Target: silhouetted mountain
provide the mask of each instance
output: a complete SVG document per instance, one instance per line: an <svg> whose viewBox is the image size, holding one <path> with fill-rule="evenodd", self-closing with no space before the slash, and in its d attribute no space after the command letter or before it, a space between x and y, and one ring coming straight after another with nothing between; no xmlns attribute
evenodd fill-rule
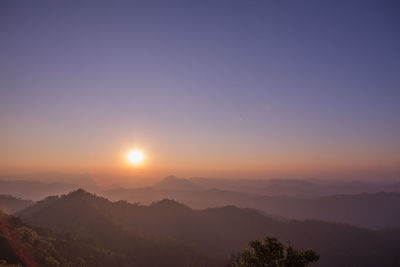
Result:
<svg viewBox="0 0 400 267"><path fill-rule="evenodd" d="M41 266L45 267L56 266L102 266L106 267L113 266L121 266L125 267L132 266L215 266L214 263L184 247L169 243L162 242L155 240L146 240L139 237L135 237L128 233L123 234L125 230L112 227L104 229L109 232L102 233L100 238L90 238L86 232L81 229L79 232L54 232L44 228L34 228L24 223L18 218L0 213L0 262L4 259L7 263L25 266ZM103 237L117 233L118 235L112 237L119 243L109 243L104 246Z"/></svg>
<svg viewBox="0 0 400 267"><path fill-rule="evenodd" d="M124 257L98 246L88 239L83 239L76 235L67 233L61 234L56 234L46 229L40 228L34 228L24 223L18 218L0 212L0 261L5 261L13 266L94 266L135 266L126 264Z"/></svg>
<svg viewBox="0 0 400 267"><path fill-rule="evenodd" d="M259 201L260 205L254 204L259 208L271 214L275 214L289 218L298 219L315 219L336 222L346 223L364 227L378 229L388 227L400 227L400 214L399 210L400 204L400 193L383 193L348 195L338 195L322 197L310 199L265 197Z"/></svg>
<svg viewBox="0 0 400 267"><path fill-rule="evenodd" d="M76 234L81 238L93 240L97 246L109 250L118 255L123 255L127 266L185 266L189 263L193 263L197 266L213 266L213 262L211 262L199 253L195 252L189 247L169 239L161 236L152 236L134 228L129 221L125 220L122 214L129 211L129 207L134 206L123 202L115 203L110 202L104 198L98 197L81 189L60 197L49 197L28 208L21 213L22 217L35 225L53 229L60 233L70 232ZM154 210L161 214L164 210L168 210L171 214L179 212L183 208L188 208L173 201L166 200L153 206ZM133 223L139 218L130 218Z"/></svg>
<svg viewBox="0 0 400 267"><path fill-rule="evenodd" d="M294 197L262 196L254 194L221 190L216 189L208 190L163 190L156 187L151 188L131 189L119 189L111 190L101 193L106 197L114 201L121 200L126 200L133 203L139 202L145 204L166 198L176 200L185 204L193 208L204 208L228 205L234 205L240 207L258 209L268 214L291 219L314 219L351 224L358 226L377 229L388 227L400 227L400 214L397 209L400 205L400 193L381 193L349 195L341 195L307 198Z"/></svg>
<svg viewBox="0 0 400 267"><path fill-rule="evenodd" d="M0 210L9 214L19 211L29 206L33 205L34 202L29 200L25 200L7 195L0 195Z"/></svg>
<svg viewBox="0 0 400 267"><path fill-rule="evenodd" d="M205 189L215 189L249 193L273 196L291 196L312 197L332 195L343 194L376 193L381 192L400 192L400 183L377 183L354 181L320 180L305 180L283 179L227 179L205 178L196 177L187 179L191 184L199 186Z"/></svg>
<svg viewBox="0 0 400 267"><path fill-rule="evenodd" d="M154 185L154 188L164 190L180 190L178 191L187 190L197 190L201 188L197 185L188 180L183 178L179 178L175 176L167 176L162 180Z"/></svg>
<svg viewBox="0 0 400 267"><path fill-rule="evenodd" d="M183 205L170 200L166 200L147 206L132 204L122 201L118 202L111 202L106 199L95 196L82 190L79 190L60 197L51 197L39 202L19 213L22 218L34 224L44 227L48 227L60 232L75 232L82 236L93 239L102 247L115 251L123 251L128 254L132 247L140 247L149 249L154 243L146 243L154 239L171 244L190 247L220 263L228 258L230 253L237 251L246 246L249 240L266 236L272 236L301 248L311 247L321 254L320 266L398 266L400 260L397 256L398 246L397 240L400 236L399 230L376 231L361 229L352 226L314 221L281 221L265 216L254 210L238 208L231 206L201 210L193 210Z"/></svg>
<svg viewBox="0 0 400 267"><path fill-rule="evenodd" d="M125 200L134 203L149 204L155 201L158 201L166 198L175 200L196 209L201 209L211 207L231 205L242 207L254 207L254 203L258 203L262 196L252 194L219 190L215 189L207 190L176 190L159 189L155 187L146 187L148 188L126 189L115 189L102 192L102 195L114 201Z"/></svg>

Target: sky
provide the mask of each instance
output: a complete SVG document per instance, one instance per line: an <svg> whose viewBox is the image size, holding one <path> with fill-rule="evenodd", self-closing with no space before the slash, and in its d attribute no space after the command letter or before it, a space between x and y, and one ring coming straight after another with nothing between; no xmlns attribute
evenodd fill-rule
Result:
<svg viewBox="0 0 400 267"><path fill-rule="evenodd" d="M6 1L0 1L0 173L11 173L47 171L121 173L135 175L166 175L236 177L357 177L372 176L379 178L400 176L400 6L397 1L206 1ZM128 167L123 156L132 148L142 150L146 157L142 166Z"/></svg>

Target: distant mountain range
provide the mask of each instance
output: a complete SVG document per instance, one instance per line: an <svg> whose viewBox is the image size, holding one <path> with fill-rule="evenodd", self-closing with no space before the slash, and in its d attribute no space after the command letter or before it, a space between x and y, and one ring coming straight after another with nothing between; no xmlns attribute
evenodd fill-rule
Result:
<svg viewBox="0 0 400 267"><path fill-rule="evenodd" d="M351 224L359 226L377 229L387 227L400 227L400 215L398 211L400 206L400 192L360 193L367 188L372 192L382 188L386 188L386 184L374 188L372 184L358 183L349 183L353 189L339 190L346 187L344 183L337 183L335 191L332 187L329 191L342 192L338 195L313 197L285 196L269 196L252 193L226 190L234 188L250 192L252 187L254 191L267 192L266 185L273 184L275 189L278 185L282 190L294 194L301 191L306 184L315 187L324 188L329 185L313 184L311 182L297 181L235 181L231 180L223 181L212 179L199 178L185 179L171 176L166 178L152 187L132 189L116 189L103 192L102 195L112 200L126 200L133 203L137 202L145 204L166 198L177 200L193 208L202 208L232 205L240 207L257 209L274 216L300 220L309 219L314 219ZM353 191L358 193L351 195L344 195L343 192ZM394 190L398 187L394 186L390 188ZM244 188L238 188L241 183ZM297 191L296 186L301 187Z"/></svg>
<svg viewBox="0 0 400 267"><path fill-rule="evenodd" d="M31 224L52 229L58 233L73 232L83 239L87 238L99 246L114 253L128 257L151 251L151 257L148 261L156 260L165 262L164 266L187 266L189 262L181 263L167 261L169 255L177 250L171 249L169 254L162 254L162 250L150 248L156 244L163 244L167 247L188 248L181 251L192 251L186 260L198 259L198 263L190 266L213 266L207 259L220 266L228 260L230 253L236 252L247 245L248 241L257 238L272 236L301 248L311 247L321 254L320 266L400 266L400 260L397 255L400 230L373 231L346 225L315 221L294 221L278 220L264 215L254 210L237 208L232 206L195 210L172 200L164 200L145 206L123 202L112 202L84 191L79 190L60 197L49 197L18 213L19 216ZM196 257L192 255L206 255ZM158 266L155 261L153 266ZM151 266L146 264L140 266Z"/></svg>
<svg viewBox="0 0 400 267"><path fill-rule="evenodd" d="M351 181L325 180L305 180L283 179L228 179L206 178L197 177L185 179L172 176L168 176L153 186L158 189L191 190L195 189L202 190L212 189L232 191L271 196L285 196L308 197L313 197L343 194L378 193L379 192L400 192L400 182L387 183Z"/></svg>
<svg viewBox="0 0 400 267"><path fill-rule="evenodd" d="M400 214L398 210L400 203L400 192L396 192L398 184L379 184L355 182L320 181L316 182L295 180L239 180L200 178L191 178L187 179L170 176L149 187L130 189L114 189L98 193L114 201L125 200L133 203L137 202L147 204L167 198L175 200L196 209L233 205L238 207L256 209L272 216L298 220L311 219L351 224L357 226L378 229L389 227L400 227ZM0 193L24 199L39 200L49 195L62 195L79 188L80 185L60 183L46 183L34 181L8 181L0 180ZM0 209L8 213L12 213L18 210L17 202L20 202L22 208L31 203L9 198L0 199ZM265 194L273 190L275 194L267 195ZM330 192L339 192L335 195L329 195ZM309 195L303 196L307 190Z"/></svg>
<svg viewBox="0 0 400 267"><path fill-rule="evenodd" d="M7 195L0 195L0 210L6 213L11 214L12 214L18 211L25 209L25 208L34 204L34 202L30 200L25 200Z"/></svg>
<svg viewBox="0 0 400 267"><path fill-rule="evenodd" d="M12 180L0 180L0 194L9 195L25 199L34 200L39 200L44 198L50 195L55 195L64 194L77 189L81 187L79 185L60 183L47 183L36 181Z"/></svg>

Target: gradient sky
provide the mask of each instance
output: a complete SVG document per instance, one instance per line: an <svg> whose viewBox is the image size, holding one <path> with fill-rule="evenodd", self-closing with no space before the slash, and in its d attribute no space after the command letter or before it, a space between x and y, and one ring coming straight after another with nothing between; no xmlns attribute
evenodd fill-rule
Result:
<svg viewBox="0 0 400 267"><path fill-rule="evenodd" d="M400 174L400 7L397 1L189 1L0 1L0 171L7 172L38 171L48 170L77 171L93 170L115 172L195 175L248 177L254 175L280 177L306 175L317 177L326 173L357 173L362 175L373 172L380 176ZM123 156L133 146L144 150L147 156L146 164L136 169L124 167Z"/></svg>

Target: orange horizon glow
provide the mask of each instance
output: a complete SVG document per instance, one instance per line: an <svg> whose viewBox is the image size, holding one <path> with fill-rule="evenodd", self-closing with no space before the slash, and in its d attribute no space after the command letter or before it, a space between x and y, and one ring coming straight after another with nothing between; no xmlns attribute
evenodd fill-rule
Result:
<svg viewBox="0 0 400 267"><path fill-rule="evenodd" d="M359 146L353 145L353 150L343 148L326 146L318 147L304 147L300 144L280 147L273 144L256 147L245 142L237 143L233 146L227 146L213 142L206 143L201 140L195 142L191 139L172 142L156 135L148 134L134 138L130 138L124 135L117 136L109 142L96 142L90 139L83 139L87 141L73 145L71 139L70 146L60 146L50 142L43 146L22 146L19 142L12 146L13 142L7 143L6 149L0 152L0 173L4 174L49 172L86 173L125 175L129 177L163 177L171 174L184 177L196 176L230 178L272 178L323 177L359 177L380 171L384 175L388 173L400 173L400 161L395 147L383 151L379 149ZM131 151L140 151L141 157L135 152L131 162L128 156ZM35 137L31 144L40 143Z"/></svg>
<svg viewBox="0 0 400 267"><path fill-rule="evenodd" d="M145 155L144 154L141 150L135 149L131 150L126 154L126 159L130 165L134 166L138 166L142 164L145 159Z"/></svg>

